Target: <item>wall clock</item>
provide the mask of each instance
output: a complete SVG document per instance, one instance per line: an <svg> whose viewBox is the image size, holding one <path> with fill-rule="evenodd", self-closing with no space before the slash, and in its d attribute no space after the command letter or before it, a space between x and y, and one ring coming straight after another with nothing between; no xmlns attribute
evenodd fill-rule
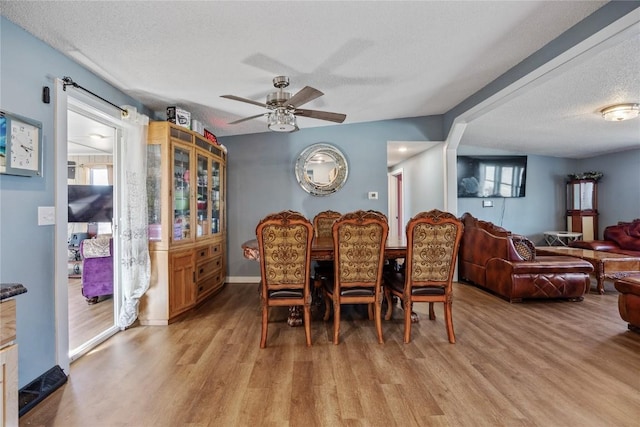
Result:
<svg viewBox="0 0 640 427"><path fill-rule="evenodd" d="M21 176L42 176L42 123L31 119L6 112L0 110L0 173Z"/></svg>

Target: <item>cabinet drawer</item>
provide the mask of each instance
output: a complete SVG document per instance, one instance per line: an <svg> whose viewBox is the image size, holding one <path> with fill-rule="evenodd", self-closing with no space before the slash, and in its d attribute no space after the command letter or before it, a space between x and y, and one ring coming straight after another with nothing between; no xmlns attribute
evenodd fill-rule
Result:
<svg viewBox="0 0 640 427"><path fill-rule="evenodd" d="M213 276L201 281L197 284L198 297L205 296L211 292L215 290L220 288L223 283L223 275L222 268L214 272Z"/></svg>
<svg viewBox="0 0 640 427"><path fill-rule="evenodd" d="M217 255L222 254L222 243L220 242L218 242L213 244L209 246L210 254L210 255L214 256Z"/></svg>
<svg viewBox="0 0 640 427"><path fill-rule="evenodd" d="M218 256L202 262L197 264L196 271L196 281L199 281L204 278L209 276L222 267L222 256Z"/></svg>
<svg viewBox="0 0 640 427"><path fill-rule="evenodd" d="M207 258L211 255L210 250L210 246L203 246L205 247L201 247L197 248L196 253L196 262L200 262L202 260Z"/></svg>

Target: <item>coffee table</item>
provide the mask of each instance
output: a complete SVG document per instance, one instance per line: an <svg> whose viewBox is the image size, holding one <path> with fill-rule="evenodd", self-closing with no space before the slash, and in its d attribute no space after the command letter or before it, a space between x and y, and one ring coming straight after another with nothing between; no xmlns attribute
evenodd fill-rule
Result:
<svg viewBox="0 0 640 427"><path fill-rule="evenodd" d="M577 257L585 260L592 264L597 283L597 290L600 294L604 294L604 279L615 280L627 276L631 274L640 272L640 257L636 257L608 252L583 249L560 246L546 247L536 247L536 254L541 255L560 255Z"/></svg>

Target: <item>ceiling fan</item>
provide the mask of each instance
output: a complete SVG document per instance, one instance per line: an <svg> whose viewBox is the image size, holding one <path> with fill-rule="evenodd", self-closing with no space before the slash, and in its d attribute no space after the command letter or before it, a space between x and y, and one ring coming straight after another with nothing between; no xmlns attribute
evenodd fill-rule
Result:
<svg viewBox="0 0 640 427"><path fill-rule="evenodd" d="M309 86L306 86L292 96L289 92L282 90L290 85L288 76L278 76L273 79L273 84L278 90L268 95L265 103L255 101L233 95L222 95L221 97L260 106L268 109L268 112L244 118L228 123L229 124L237 124L249 120L263 116L267 117L268 127L270 130L278 132L292 132L299 129L296 123L296 116L305 117L341 123L346 119L346 115L338 113L297 108L323 95L323 92Z"/></svg>

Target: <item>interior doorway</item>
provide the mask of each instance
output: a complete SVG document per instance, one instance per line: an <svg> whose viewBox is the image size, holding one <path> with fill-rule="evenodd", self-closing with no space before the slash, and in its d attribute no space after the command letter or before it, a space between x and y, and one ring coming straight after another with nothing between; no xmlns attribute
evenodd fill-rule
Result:
<svg viewBox="0 0 640 427"><path fill-rule="evenodd" d="M68 292L69 322L69 351L72 361L76 353L95 338L114 325L114 307L113 293L106 290L97 291L96 287L107 288L110 280L104 277L102 266L113 260L112 253L105 257L90 259L85 259L82 249L87 239L106 239L113 234L109 208L113 206L113 155L116 129L111 125L103 123L89 116L81 109L77 109L72 106L68 109L67 122L67 160L68 176L67 189L68 199L69 269ZM85 273L85 262L90 271ZM100 273L100 279L96 279L96 272ZM111 273L111 286L114 279ZM85 282L90 289L85 289Z"/></svg>
<svg viewBox="0 0 640 427"><path fill-rule="evenodd" d="M118 243L117 229L118 205L115 195L119 184L118 165L119 145L123 131L119 112L114 112L112 106L90 98L71 88L56 91L56 254L56 308L57 354L58 364L68 372L70 362L80 357L105 340L119 331L116 320L121 306L119 268L113 260L117 259ZM111 289L96 299L88 297L83 279L88 258L100 258L104 262L108 256L111 267ZM85 257L80 254L84 240L107 242L106 247L110 249L105 253L94 253ZM107 191L108 196L96 196L96 190ZM72 196L72 187L81 194ZM91 194L85 195L81 192L90 190ZM105 273L101 280L110 275Z"/></svg>
<svg viewBox="0 0 640 427"><path fill-rule="evenodd" d="M388 190L389 198L388 202L389 222L389 233L391 238L398 238L403 236L404 232L404 196L403 173L403 169L398 169L388 173Z"/></svg>

